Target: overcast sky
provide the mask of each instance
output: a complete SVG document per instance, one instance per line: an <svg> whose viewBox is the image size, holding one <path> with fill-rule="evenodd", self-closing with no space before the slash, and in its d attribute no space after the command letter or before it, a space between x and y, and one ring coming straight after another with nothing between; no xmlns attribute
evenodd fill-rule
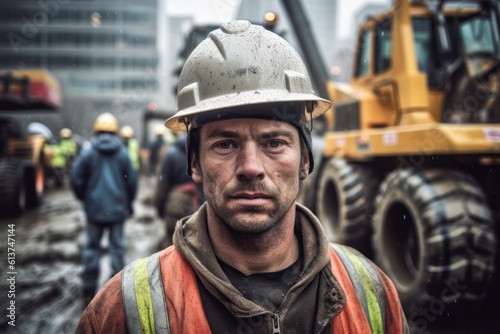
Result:
<svg viewBox="0 0 500 334"><path fill-rule="evenodd" d="M217 23L233 19L240 0L175 0L173 1L167 1L167 10L169 13L194 15L196 23ZM337 16L338 21L339 35L341 38L352 33L353 25L353 15L363 6L368 3L386 4L390 3L390 0L335 0L339 3L338 10L342 14Z"/></svg>

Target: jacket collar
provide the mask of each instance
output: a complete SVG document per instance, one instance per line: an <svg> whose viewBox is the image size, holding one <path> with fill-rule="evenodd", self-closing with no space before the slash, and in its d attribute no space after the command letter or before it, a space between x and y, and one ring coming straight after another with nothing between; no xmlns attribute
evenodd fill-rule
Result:
<svg viewBox="0 0 500 334"><path fill-rule="evenodd" d="M221 268L214 253L207 229L207 218L206 203L204 203L197 212L191 216L178 221L174 235L174 245L193 267L199 278L210 293L223 303L236 317L249 317L269 312L246 298L232 285ZM301 235L301 244L303 257L302 270L297 282L287 294L293 294L292 298L285 297L285 303L292 303L320 271L325 271L325 277L322 284L330 293L320 297L325 299L326 308L320 307L321 312L330 319L342 309L345 302L344 293L331 273L330 267L330 260L328 252L329 243L318 219L306 208L300 204L296 203L296 228ZM288 305L282 305L281 309L286 309Z"/></svg>

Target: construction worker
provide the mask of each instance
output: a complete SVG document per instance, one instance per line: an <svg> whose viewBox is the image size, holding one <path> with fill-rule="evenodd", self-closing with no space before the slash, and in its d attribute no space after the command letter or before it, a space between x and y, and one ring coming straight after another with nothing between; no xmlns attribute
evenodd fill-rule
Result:
<svg viewBox="0 0 500 334"><path fill-rule="evenodd" d="M59 147L61 152L64 156L66 161L66 175L70 171L75 158L77 153L78 148L76 142L72 138L73 132L68 128L64 128L60 130L60 136Z"/></svg>
<svg viewBox="0 0 500 334"><path fill-rule="evenodd" d="M106 229L109 233L109 252L111 260L112 276L120 271L124 266L125 241L124 228L124 222L132 210L132 203L135 197L137 188L137 173L133 166L126 149L117 136L118 130L118 121L111 113L104 113L97 117L93 127L94 137L90 148L82 151L76 160L71 173L71 185L76 196L83 202L87 220L86 229L86 238L83 251L83 296L86 303L90 301L96 292L99 273L99 265L101 254L101 238Z"/></svg>
<svg viewBox="0 0 500 334"><path fill-rule="evenodd" d="M62 187L64 184L67 162L66 157L62 148L57 142L51 143L47 142L45 145L43 150L46 161L46 168L47 172L46 175L48 181L52 181L54 186L58 188Z"/></svg>
<svg viewBox="0 0 500 334"><path fill-rule="evenodd" d="M155 199L155 204L158 216L165 218L166 234L165 241L162 247L167 247L171 245L176 222L182 218L195 212L204 201L202 189L191 177L186 174L187 168L187 154L186 145L187 133L183 132L177 136L175 142L170 145L163 156L159 176L156 184Z"/></svg>
<svg viewBox="0 0 500 334"><path fill-rule="evenodd" d="M63 186L64 182L66 159L60 147L51 130L44 124L37 122L31 122L27 127L27 132L31 135L35 134L43 136L46 139L43 147L43 158L45 165L45 175L47 184L59 188ZM9 130L16 130L9 127Z"/></svg>
<svg viewBox="0 0 500 334"><path fill-rule="evenodd" d="M77 328L76 333L137 332L184 333L408 333L408 327L395 288L388 278L377 266L351 248L329 243L320 222L309 210L296 202L300 183L314 168L309 124L330 107L330 102L314 95L305 65L291 45L277 35L247 21L233 21L212 32L190 55L181 72L177 97L178 112L166 121L167 127L175 129L188 128L188 171L194 181L203 185L206 202L192 215L177 222L173 245L147 258L133 262L106 284L84 312Z"/></svg>
<svg viewBox="0 0 500 334"><path fill-rule="evenodd" d="M134 137L134 131L132 127L128 125L124 125L120 130L120 135L124 144L127 149L129 153L130 158L135 169L139 170L140 166L139 145L138 141Z"/></svg>
<svg viewBox="0 0 500 334"><path fill-rule="evenodd" d="M158 168L159 154L162 148L166 144L164 137L165 127L161 124L157 124L154 128L155 139L150 143L149 148L149 175L152 176L156 174Z"/></svg>

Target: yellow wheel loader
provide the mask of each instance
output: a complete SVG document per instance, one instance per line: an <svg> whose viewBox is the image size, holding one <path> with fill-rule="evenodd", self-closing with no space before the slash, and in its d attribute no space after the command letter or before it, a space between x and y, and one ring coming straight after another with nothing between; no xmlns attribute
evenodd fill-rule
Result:
<svg viewBox="0 0 500 334"><path fill-rule="evenodd" d="M0 71L0 216L11 216L21 214L24 209L37 206L41 201L45 186L45 169L44 146L47 139L42 133L26 133L15 116L21 113L37 113L57 110L60 106L61 100L60 85L56 78L46 70L40 69L27 69L25 70Z"/></svg>
<svg viewBox="0 0 500 334"><path fill-rule="evenodd" d="M396 0L390 10L368 19L359 27L350 84L335 83L309 67L319 93L323 89L333 105L326 118L327 127L317 169L302 193L302 200L318 215L330 240L356 247L374 260L393 280L408 315L423 306L453 304L457 302L482 300L490 290L499 265L496 259L500 221L500 34L498 5L496 1ZM298 1L283 0L297 34L307 32L307 25L299 19ZM314 45L302 44L307 63L312 66L309 53L315 53ZM309 43L303 34L299 42Z"/></svg>

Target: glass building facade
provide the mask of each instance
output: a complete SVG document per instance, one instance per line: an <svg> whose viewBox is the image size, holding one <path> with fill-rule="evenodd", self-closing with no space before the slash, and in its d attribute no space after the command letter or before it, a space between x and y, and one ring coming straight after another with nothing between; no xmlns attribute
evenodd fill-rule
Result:
<svg viewBox="0 0 500 334"><path fill-rule="evenodd" d="M159 60L159 52L157 46L157 27L158 7L157 0L132 1L128 0L108 0L104 1L82 0L2 0L0 4L0 69L45 68L52 72L61 82L63 97L63 106L61 123L53 126L72 126L78 132L82 133L89 129L98 114L105 111L110 111L116 114L122 123L135 123L149 102L159 98L159 84L156 72Z"/></svg>

